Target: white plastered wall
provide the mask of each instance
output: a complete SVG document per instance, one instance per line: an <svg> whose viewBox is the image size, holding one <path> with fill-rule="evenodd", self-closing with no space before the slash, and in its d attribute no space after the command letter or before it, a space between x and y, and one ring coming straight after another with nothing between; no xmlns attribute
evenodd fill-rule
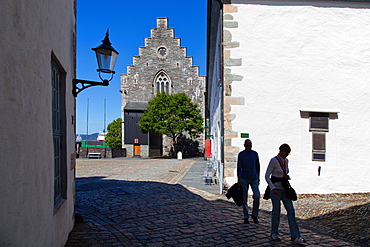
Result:
<svg viewBox="0 0 370 247"><path fill-rule="evenodd" d="M212 155L210 160L214 163L214 166L218 168L217 172L220 179L221 174L222 173L220 164L222 163L221 152L222 145L221 141L223 137L221 129L222 128L221 119L222 109L220 96L223 92L222 88L219 86L220 82L221 73L220 69L221 65L221 50L219 45L221 37L220 33L222 28L218 26L217 33L217 40L215 41L217 49L215 51L216 55L215 56L212 79L213 79L212 83L211 92L208 92L211 98L213 98L216 100L211 100L210 105L210 132L212 136L211 139L211 151Z"/></svg>
<svg viewBox="0 0 370 247"><path fill-rule="evenodd" d="M259 153L261 164L261 177L264 176L270 158L276 155L280 144L288 143L293 150L289 158L292 184L299 193L370 192L370 187L367 181L370 169L368 160L370 132L369 127L370 110L369 106L370 60L370 3L323 1L261 1L250 3L246 1L232 1L238 8L238 12L231 15L238 24L238 28L227 28L231 33L233 41L239 42L240 46L231 50L231 58L242 58L242 67L231 67L231 73L243 76L243 80L232 82L232 97L245 97L245 105L233 105L230 112L237 116L232 122L233 130L239 133L249 133L253 143L253 149ZM309 131L309 119L301 117L300 109L338 111L338 119L329 119L329 131L326 135L326 162L312 161L312 135ZM242 148L244 139L235 137L232 141L233 146ZM260 187L263 191L266 184L262 177ZM321 176L318 176L318 166L321 166Z"/></svg>
<svg viewBox="0 0 370 247"><path fill-rule="evenodd" d="M74 129L75 115L75 102L72 92L72 80L75 75L75 48L74 44L75 26L75 1L71 0L63 1L54 0L46 1L24 1L2 0L0 6L1 40L2 54L0 58L0 126L2 134L0 144L0 246L64 246L69 234L73 227L74 197L75 133ZM66 199L59 209L54 209L54 157L52 127L51 57L52 51L66 72L66 136L67 190Z"/></svg>

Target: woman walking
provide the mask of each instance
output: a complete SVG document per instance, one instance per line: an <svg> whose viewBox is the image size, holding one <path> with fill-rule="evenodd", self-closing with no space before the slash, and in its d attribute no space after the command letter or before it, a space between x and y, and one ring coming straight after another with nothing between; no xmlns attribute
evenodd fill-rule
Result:
<svg viewBox="0 0 370 247"><path fill-rule="evenodd" d="M282 144L279 149L279 152L277 156L273 157L270 161L266 172L265 177L270 189L270 195L272 203L271 226L271 239L275 241L281 241L278 230L280 221L281 209L281 203L282 201L287 212L288 221L290 230L291 237L291 241L296 244L304 244L305 240L301 238L300 233L297 222L295 216L295 212L292 200L287 197L285 185L290 178L288 174L289 172L287 155L288 156L292 150L288 144Z"/></svg>

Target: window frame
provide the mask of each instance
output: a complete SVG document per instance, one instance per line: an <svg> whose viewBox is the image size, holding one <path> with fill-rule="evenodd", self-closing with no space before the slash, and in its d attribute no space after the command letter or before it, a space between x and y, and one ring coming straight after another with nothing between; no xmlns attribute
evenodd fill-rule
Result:
<svg viewBox="0 0 370 247"><path fill-rule="evenodd" d="M65 199L67 199L67 168L66 145L66 104L65 100L66 92L66 73L61 64L52 52L51 61L51 87L52 91L51 95L52 99L52 126L54 167L54 194L53 198L54 202L54 209L58 209Z"/></svg>
<svg viewBox="0 0 370 247"><path fill-rule="evenodd" d="M155 87L156 93L160 93L164 92L167 94L171 94L171 82L170 78L166 72L164 71L159 71L155 77Z"/></svg>
<svg viewBox="0 0 370 247"><path fill-rule="evenodd" d="M329 114L327 113L318 113L310 112L309 117L310 124L309 131L314 132L329 132Z"/></svg>
<svg viewBox="0 0 370 247"><path fill-rule="evenodd" d="M330 121L328 120L338 119L338 115L340 112L334 109L312 109L307 108L303 109L299 109L301 117L309 120L309 130L312 134L311 139L312 143L311 145L312 161L316 161L325 162L327 157L326 155L327 145L326 133L329 132L329 127ZM324 149L319 149L315 148L315 135L319 134L323 135ZM318 125L313 124L313 121L317 120L316 117L320 118L324 118L323 124L317 123Z"/></svg>
<svg viewBox="0 0 370 247"><path fill-rule="evenodd" d="M312 132L312 161L325 161L326 159L326 133L324 132ZM318 141L317 137L322 136L323 147L322 149L318 149L317 146L315 146L319 140ZM323 158L317 158L317 155L323 155Z"/></svg>

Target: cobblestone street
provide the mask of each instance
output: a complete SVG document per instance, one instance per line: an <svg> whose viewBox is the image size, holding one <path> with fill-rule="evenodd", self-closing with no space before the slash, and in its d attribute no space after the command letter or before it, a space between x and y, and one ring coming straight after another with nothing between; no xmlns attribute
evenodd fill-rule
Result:
<svg viewBox="0 0 370 247"><path fill-rule="evenodd" d="M185 159L180 161L172 159L138 159L125 158L96 160L78 159L76 169L76 213L83 215L85 223L77 223L71 233L66 246L291 246L288 225L285 215L283 215L280 227L282 242L272 242L269 238L271 201L261 200L260 219L260 224L243 224L242 210L224 196L209 192L219 185L202 185L202 179L203 173L191 178L186 176L192 169L205 167L206 162L201 159ZM350 195L301 195L295 205L302 236L307 240L307 246L368 246L369 236L369 193ZM352 233L355 226L362 228L360 232ZM336 225L345 224L344 231ZM335 225L331 224L332 219L336 219ZM193 181L193 187L189 181Z"/></svg>

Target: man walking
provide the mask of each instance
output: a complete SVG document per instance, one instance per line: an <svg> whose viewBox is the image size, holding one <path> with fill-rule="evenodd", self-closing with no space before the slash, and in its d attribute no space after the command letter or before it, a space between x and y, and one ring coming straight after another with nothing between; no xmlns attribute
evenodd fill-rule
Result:
<svg viewBox="0 0 370 247"><path fill-rule="evenodd" d="M258 214L260 202L260 193L259 189L260 173L260 166L258 153L252 149L252 143L250 139L246 139L244 143L245 150L241 151L238 155L237 164L237 169L238 185L242 186L243 196L243 205L244 223L249 224L248 206L247 202L248 198L248 191L250 185L253 192L253 208L251 216L255 224L259 224L258 218Z"/></svg>

